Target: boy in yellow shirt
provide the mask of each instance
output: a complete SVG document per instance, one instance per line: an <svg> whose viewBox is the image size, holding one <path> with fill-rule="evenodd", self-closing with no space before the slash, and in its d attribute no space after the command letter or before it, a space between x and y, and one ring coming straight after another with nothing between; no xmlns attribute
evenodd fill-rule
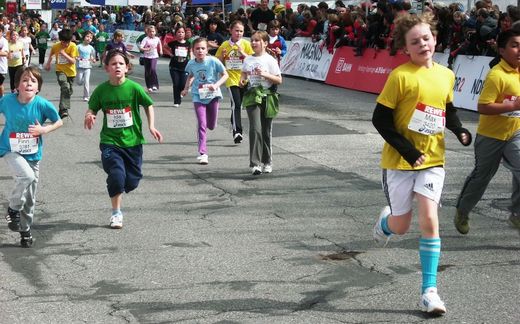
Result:
<svg viewBox="0 0 520 324"><path fill-rule="evenodd" d="M71 29L63 29L58 33L59 42L53 45L49 54L48 60L45 66L46 71L50 71L52 59L55 58L57 80L60 87L60 91L59 114L62 119L68 116L68 111L70 108L70 101L73 91L73 85L76 74L76 59L79 55L77 47L75 43L71 42L73 35Z"/></svg>

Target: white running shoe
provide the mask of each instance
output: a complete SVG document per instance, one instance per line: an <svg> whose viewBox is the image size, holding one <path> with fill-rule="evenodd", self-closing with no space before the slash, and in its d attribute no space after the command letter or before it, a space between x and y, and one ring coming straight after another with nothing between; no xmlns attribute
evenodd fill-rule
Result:
<svg viewBox="0 0 520 324"><path fill-rule="evenodd" d="M264 164L262 168L262 172L265 173L272 173L272 164Z"/></svg>
<svg viewBox="0 0 520 324"><path fill-rule="evenodd" d="M112 215L110 221L110 227L114 229L121 229L123 226L123 214L121 213L117 213L119 214Z"/></svg>
<svg viewBox="0 0 520 324"><path fill-rule="evenodd" d="M152 89L154 92L158 90L159 89L155 86L153 86Z"/></svg>
<svg viewBox="0 0 520 324"><path fill-rule="evenodd" d="M251 168L251 173L254 175L260 175L262 172L262 168L259 166L255 166Z"/></svg>
<svg viewBox="0 0 520 324"><path fill-rule="evenodd" d="M43 65L41 64L39 64L39 69L42 70L43 70Z"/></svg>
<svg viewBox="0 0 520 324"><path fill-rule="evenodd" d="M202 154L198 156L197 159L199 162L199 164L203 165L207 165L208 163L208 155L206 154Z"/></svg>
<svg viewBox="0 0 520 324"><path fill-rule="evenodd" d="M391 236L386 235L383 230L381 224L381 222L383 218L388 216L391 214L391 210L389 206L385 206L380 213L379 217L376 223L373 228L373 237L376 243L384 247L386 246Z"/></svg>
<svg viewBox="0 0 520 324"><path fill-rule="evenodd" d="M179 104L173 104L173 107L179 107L181 105Z"/></svg>
<svg viewBox="0 0 520 324"><path fill-rule="evenodd" d="M440 298L437 292L437 288L431 287L426 290L424 294L422 294L419 304L421 311L426 312L433 315L442 315L446 313L446 308L444 302Z"/></svg>

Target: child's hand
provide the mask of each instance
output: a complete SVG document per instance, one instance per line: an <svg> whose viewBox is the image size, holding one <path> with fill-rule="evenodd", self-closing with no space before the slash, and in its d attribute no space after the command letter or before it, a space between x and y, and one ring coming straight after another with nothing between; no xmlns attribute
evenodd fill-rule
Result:
<svg viewBox="0 0 520 324"><path fill-rule="evenodd" d="M150 128L150 132L154 138L155 139L160 143L162 143L163 139L163 137L160 132L156 129L154 128Z"/></svg>
<svg viewBox="0 0 520 324"><path fill-rule="evenodd" d="M46 71L50 71L51 66L50 65L50 61L49 63L44 66L44 67Z"/></svg>
<svg viewBox="0 0 520 324"><path fill-rule="evenodd" d="M241 79L239 84L240 86L241 87L245 87L247 85L248 81L245 79Z"/></svg>
<svg viewBox="0 0 520 324"><path fill-rule="evenodd" d="M34 136L38 136L46 133L46 131L45 127L41 126L41 125L37 119L35 122L35 124L31 125L29 125L29 133Z"/></svg>
<svg viewBox="0 0 520 324"><path fill-rule="evenodd" d="M96 120L96 116L95 115L91 113L87 113L85 116L84 124L84 128L90 130L94 125Z"/></svg>
<svg viewBox="0 0 520 324"><path fill-rule="evenodd" d="M214 91L218 89L218 87L214 84L208 84L208 88L212 91Z"/></svg>
<svg viewBox="0 0 520 324"><path fill-rule="evenodd" d="M183 89L181 92L181 96L183 97L187 95L188 91L189 90Z"/></svg>
<svg viewBox="0 0 520 324"><path fill-rule="evenodd" d="M423 153L416 161L413 166L414 168L417 167L421 166L425 161L426 159L426 157Z"/></svg>

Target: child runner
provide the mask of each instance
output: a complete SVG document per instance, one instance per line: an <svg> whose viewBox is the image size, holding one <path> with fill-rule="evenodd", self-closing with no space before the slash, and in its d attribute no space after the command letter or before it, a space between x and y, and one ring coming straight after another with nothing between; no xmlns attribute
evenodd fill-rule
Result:
<svg viewBox="0 0 520 324"><path fill-rule="evenodd" d="M187 73L185 72L185 68L190 58L190 45L185 39L185 28L181 26L175 29L175 40L167 44L171 51L172 55L169 66L170 74L173 85L173 89L174 107L179 107L181 103L181 92L186 83Z"/></svg>
<svg viewBox="0 0 520 324"><path fill-rule="evenodd" d="M244 61L241 75L240 84L244 86L248 83L250 87L244 96L243 105L246 107L250 126L249 134L250 140L250 166L253 175L258 175L263 172L268 173L272 173L272 121L278 111L278 95L273 88L282 83L282 78L280 69L277 60L267 53L266 49L269 43L269 35L263 31L255 31L251 37L251 43L254 54L247 57Z"/></svg>
<svg viewBox="0 0 520 324"><path fill-rule="evenodd" d="M140 49L143 53L144 58L145 80L146 86L149 93L157 91L159 87L159 83L156 70L157 68L157 61L159 57L163 55L162 46L160 39L156 35L156 31L155 26L150 25L146 28L146 32L147 36L143 39L140 45Z"/></svg>
<svg viewBox="0 0 520 324"><path fill-rule="evenodd" d="M93 33L87 30L83 35L83 42L78 45L78 51L79 55L77 61L78 74L77 85L83 85L83 100L88 102L90 95L90 75L92 67L92 63L95 63L95 50L90 43L93 37Z"/></svg>
<svg viewBox="0 0 520 324"><path fill-rule="evenodd" d="M12 93L14 93L16 88L15 83L15 76L17 71L22 68L24 64L25 58L23 54L23 50L24 44L19 40L19 36L17 30L11 30L9 36L9 42L8 44L9 52L7 57L8 61L8 69L10 81L10 88Z"/></svg>
<svg viewBox="0 0 520 324"><path fill-rule="evenodd" d="M3 24L0 24L0 99L4 94L4 88L3 84L5 80L5 77L8 72L7 55L8 57L9 49L9 45L7 39L3 37L4 32L5 28Z"/></svg>
<svg viewBox="0 0 520 324"><path fill-rule="evenodd" d="M161 134L155 127L155 117L151 99L140 85L125 76L129 69L129 59L126 54L116 49L106 52L105 69L110 79L96 87L89 101L89 107L85 113L84 127L91 130L96 120L96 114L101 110L103 114L103 124L100 136L100 145L102 165L107 175L107 187L112 207L112 215L110 219L110 228L121 229L123 225L123 215L121 210L122 196L123 192L128 193L137 188L142 175L141 169L143 158L143 145L145 141L142 131L142 122L139 107L144 106L148 122L148 127L152 136L161 143L163 138Z"/></svg>
<svg viewBox="0 0 520 324"><path fill-rule="evenodd" d="M50 38L50 36L47 30L47 24L43 23L40 28L40 30L36 35L37 46L39 53L39 68L43 70L43 65L45 61L45 57L47 48L48 48L47 43Z"/></svg>
<svg viewBox="0 0 520 324"><path fill-rule="evenodd" d="M0 99L0 112L5 118L5 125L2 131L0 141L0 157L4 158L15 180L15 184L9 198L9 204L6 219L10 230L20 232L22 247L32 247L33 241L30 229L32 225L36 201L36 194L39 177L39 162L42 157L43 139L42 135L55 130L63 124L53 104L36 94L41 90L43 80L39 69L32 67L23 67L16 72L15 83L18 93L6 95ZM43 126L47 120L51 120L51 124Z"/></svg>
<svg viewBox="0 0 520 324"><path fill-rule="evenodd" d="M236 144L241 143L243 138L242 132L241 113L242 99L244 91L239 85L241 72L243 61L247 56L253 54L250 42L242 38L244 31L244 26L242 22L238 20L231 23L230 28L231 37L218 48L216 55L224 64L230 77L226 82L226 86L229 90L231 102L231 121L233 132L233 139Z"/></svg>
<svg viewBox="0 0 520 324"><path fill-rule="evenodd" d="M103 66L102 55L103 54L108 43L109 38L109 34L105 31L105 25L100 23L99 28L99 32L95 35L96 41L96 46L95 46L98 56L99 54L99 59L100 63L99 66L101 67Z"/></svg>
<svg viewBox="0 0 520 324"><path fill-rule="evenodd" d="M279 35L280 29L280 24L278 20L272 20L268 25L269 39L269 43L267 47L267 52L274 57L277 61L279 66L282 57L286 54L287 48L285 40L282 36Z"/></svg>
<svg viewBox="0 0 520 324"><path fill-rule="evenodd" d="M189 61L186 67L188 77L182 95L187 95L191 84L191 93L198 123L198 150L199 154L197 158L200 164L204 165L208 164L208 154L206 145L207 129L213 130L216 126L219 106L219 101L222 97L220 87L228 77L228 75L222 63L214 57L208 56L208 44L206 38L197 38L193 44L193 51L195 58Z"/></svg>
<svg viewBox="0 0 520 324"><path fill-rule="evenodd" d="M520 54L520 30L512 29L500 33L497 39L497 46L501 58L499 63L488 72L478 103L478 110L480 117L474 146L475 156L475 167L465 182L456 205L457 209L454 221L456 229L462 234L467 234L469 230L469 214L483 195L489 183L497 171L501 162L512 172L513 177L511 214L509 219L513 226L520 230L520 152L518 148L520 144Z"/></svg>
<svg viewBox="0 0 520 324"><path fill-rule="evenodd" d="M73 85L76 74L76 58L78 55L77 45L72 40L72 31L69 29L64 29L59 32L59 38L60 42L52 46L47 62L45 66L45 70L50 71L52 60L55 59L57 80L60 87L60 92L59 113L61 118L64 118L68 116L68 111L70 108L70 101L73 91Z"/></svg>
<svg viewBox="0 0 520 324"><path fill-rule="evenodd" d="M444 314L447 309L437 293L436 281L441 245L439 234L438 206L444 181L444 126L454 133L463 145L470 145L471 135L468 130L462 127L452 103L453 97L454 75L452 71L432 61L436 44L432 18L430 14L418 15L404 14L397 20L394 34L396 45L410 57L410 61L399 66L391 72L381 93L378 97L372 121L375 127L385 140L381 161L382 173L382 185L389 204L382 211L373 229L373 236L376 242L385 244L393 234L403 235L408 231L412 217L412 200L417 199L420 232L419 253L422 271L422 288L419 306L421 310L433 314Z"/></svg>
<svg viewBox="0 0 520 324"><path fill-rule="evenodd" d="M23 25L20 29L19 36L20 42L21 40L23 44L24 66L29 66L31 56L34 51L34 49L32 45L32 40L30 36L29 37L28 27Z"/></svg>
<svg viewBox="0 0 520 324"><path fill-rule="evenodd" d="M129 52L127 50L126 46L123 41L124 37L123 33L121 31L117 30L116 30L113 35L112 39L106 46L102 56L102 62L105 62L105 57L107 52L113 49L117 49L121 51L126 54L129 58L134 58L135 56Z"/></svg>
<svg viewBox="0 0 520 324"><path fill-rule="evenodd" d="M53 41L54 43L59 41L59 32L62 30L59 27L58 23L53 23L51 30L49 32L50 38L52 43Z"/></svg>

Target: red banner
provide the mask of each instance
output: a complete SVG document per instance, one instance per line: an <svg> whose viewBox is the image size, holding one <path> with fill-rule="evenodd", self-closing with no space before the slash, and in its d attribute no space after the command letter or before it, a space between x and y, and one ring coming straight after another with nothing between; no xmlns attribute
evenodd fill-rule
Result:
<svg viewBox="0 0 520 324"><path fill-rule="evenodd" d="M379 93L381 92L389 74L393 69L399 65L408 61L409 57L399 52L394 56L390 56L388 50L383 50L377 51L371 48L365 49L362 56L354 56L356 50L352 47L343 46L336 50L326 78L325 83L345 88L373 93Z"/></svg>

